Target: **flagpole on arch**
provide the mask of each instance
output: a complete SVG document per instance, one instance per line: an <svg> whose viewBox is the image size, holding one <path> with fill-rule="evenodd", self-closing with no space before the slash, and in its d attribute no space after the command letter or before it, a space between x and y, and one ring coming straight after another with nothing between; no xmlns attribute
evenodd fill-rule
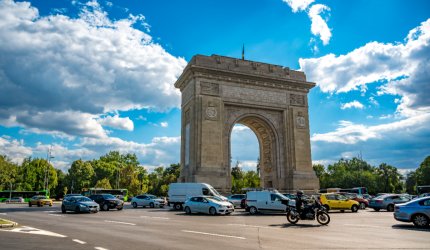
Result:
<svg viewBox="0 0 430 250"><path fill-rule="evenodd" d="M243 43L242 52L242 60L246 59L245 58L245 52L244 45Z"/></svg>

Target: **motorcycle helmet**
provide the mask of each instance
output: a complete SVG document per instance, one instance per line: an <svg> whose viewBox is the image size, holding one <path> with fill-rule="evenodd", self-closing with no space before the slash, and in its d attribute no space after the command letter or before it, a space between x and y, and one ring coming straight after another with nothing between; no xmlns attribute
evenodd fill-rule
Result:
<svg viewBox="0 0 430 250"><path fill-rule="evenodd" d="M299 190L298 190L296 194L298 197L304 196L302 195L304 194L303 191Z"/></svg>

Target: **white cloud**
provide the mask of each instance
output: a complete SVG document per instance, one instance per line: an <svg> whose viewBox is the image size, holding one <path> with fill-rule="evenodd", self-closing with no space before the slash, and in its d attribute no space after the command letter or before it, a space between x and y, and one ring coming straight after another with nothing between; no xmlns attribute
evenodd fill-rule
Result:
<svg viewBox="0 0 430 250"><path fill-rule="evenodd" d="M384 138L389 139L391 133L401 131L405 134L409 131L413 131L427 128L427 125L430 121L430 114L422 114L424 115L417 116L394 122L380 125L368 126L361 124L357 124L347 121L340 121L339 126L335 131L326 133L316 133L311 136L311 141L315 142L320 141L345 144L355 144L362 141L367 141L371 139L380 139Z"/></svg>
<svg viewBox="0 0 430 250"><path fill-rule="evenodd" d="M180 95L173 85L187 63L184 59L173 56L167 52L146 33L133 27L140 23L145 25L143 16L130 16L124 19L111 20L96 1L92 1L82 6L78 17L74 18L59 14L40 17L38 10L26 2L7 1L0 1L0 76L0 124L5 126L18 125L33 131L99 137L105 136L106 132L94 119L110 112L147 108L160 111L179 106ZM66 118L70 123L65 123L56 118L57 124L50 119L49 115ZM68 117L71 113L79 118L74 122ZM131 129L129 121L126 129Z"/></svg>
<svg viewBox="0 0 430 250"><path fill-rule="evenodd" d="M325 20L321 17L321 13L324 11L330 11L330 9L328 6L321 4L314 4L316 5L312 5L308 13L309 16L311 20L311 30L312 34L319 37L322 41L325 46L329 43L331 36L331 32Z"/></svg>
<svg viewBox="0 0 430 250"><path fill-rule="evenodd" d="M168 122L162 122L161 121L160 126L164 128L168 127Z"/></svg>
<svg viewBox="0 0 430 250"><path fill-rule="evenodd" d="M109 127L123 130L132 131L134 130L134 124L132 120L128 117L122 118L118 116L120 115L115 115L113 116L107 116L98 120L99 124L103 125L104 126L109 126Z"/></svg>
<svg viewBox="0 0 430 250"><path fill-rule="evenodd" d="M32 147L25 146L24 140L18 140L11 138L8 136L4 136L0 137L0 155L5 155L11 159L14 162L20 165L24 158L31 156L33 152L31 148Z"/></svg>
<svg viewBox="0 0 430 250"><path fill-rule="evenodd" d="M430 100L427 93L430 93L430 70L430 19L428 19L418 27L411 30L405 39L405 43L385 43L371 42L345 55L335 56L333 53L319 58L301 59L299 61L301 69L306 72L308 80L315 81L323 92L334 93L348 92L353 90L366 89L361 86L375 82L381 82L383 85L378 93L379 95L388 94L401 96L397 111L407 117L430 112Z"/></svg>
<svg viewBox="0 0 430 250"><path fill-rule="evenodd" d="M315 0L282 0L286 3L291 7L293 13L301 11L306 11L311 21L311 32L314 36L318 37L323 43L325 45L329 44L332 35L330 29L327 24L328 17L323 18L322 15L323 13L327 13L331 10L328 6L321 4L315 4L311 5ZM319 50L314 38L311 38L310 43L312 51L316 54Z"/></svg>
<svg viewBox="0 0 430 250"><path fill-rule="evenodd" d="M364 107L364 105L359 102L355 100L354 101L347 103L342 104L341 107L342 110L352 108L363 109Z"/></svg>
<svg viewBox="0 0 430 250"><path fill-rule="evenodd" d="M282 1L286 3L293 9L291 10L295 13L299 11L303 11L307 9L309 5L315 1L316 0L284 0Z"/></svg>
<svg viewBox="0 0 430 250"><path fill-rule="evenodd" d="M239 124L237 124L233 127L232 132L239 132L246 131L250 131L250 128L247 126Z"/></svg>

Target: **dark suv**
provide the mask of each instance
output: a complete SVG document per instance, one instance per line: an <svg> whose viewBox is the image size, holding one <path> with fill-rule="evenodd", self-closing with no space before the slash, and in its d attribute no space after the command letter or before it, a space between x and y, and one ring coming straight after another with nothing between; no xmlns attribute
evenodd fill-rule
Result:
<svg viewBox="0 0 430 250"><path fill-rule="evenodd" d="M122 210L124 205L124 201L120 200L114 196L110 194L94 194L96 195L91 195L89 198L93 200L100 205L100 209L104 211L108 211L109 209L113 209Z"/></svg>

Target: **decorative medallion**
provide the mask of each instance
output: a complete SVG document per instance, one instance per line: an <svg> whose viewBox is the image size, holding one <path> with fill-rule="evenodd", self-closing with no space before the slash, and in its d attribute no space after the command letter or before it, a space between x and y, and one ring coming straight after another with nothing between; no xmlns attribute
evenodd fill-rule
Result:
<svg viewBox="0 0 430 250"><path fill-rule="evenodd" d="M296 123L298 128L306 128L306 120L302 113L303 112L299 112L297 117L296 119Z"/></svg>
<svg viewBox="0 0 430 250"><path fill-rule="evenodd" d="M215 107L207 107L206 110L206 114L208 118L212 118L212 119L217 117L217 111Z"/></svg>

